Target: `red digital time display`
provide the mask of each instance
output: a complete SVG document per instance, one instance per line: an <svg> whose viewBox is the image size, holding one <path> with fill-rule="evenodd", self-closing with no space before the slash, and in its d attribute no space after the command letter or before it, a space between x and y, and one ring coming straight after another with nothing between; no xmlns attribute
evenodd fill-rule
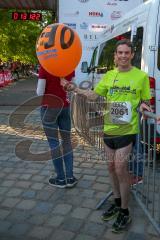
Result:
<svg viewBox="0 0 160 240"><path fill-rule="evenodd" d="M23 21L27 20L36 21L41 21L42 19L42 14L38 12L12 12L12 19L16 21L17 20L25 20Z"/></svg>

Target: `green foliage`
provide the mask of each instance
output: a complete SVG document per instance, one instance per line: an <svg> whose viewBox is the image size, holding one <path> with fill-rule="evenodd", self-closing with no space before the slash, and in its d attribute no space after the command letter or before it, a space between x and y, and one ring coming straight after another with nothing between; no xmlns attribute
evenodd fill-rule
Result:
<svg viewBox="0 0 160 240"><path fill-rule="evenodd" d="M22 21L20 20L16 21L12 20L11 15L13 10L0 9L0 58L2 61L6 61L10 59L17 60L18 60L24 63L36 63L37 59L35 49L36 41L44 27L51 23L51 13L47 11L42 11L43 20L42 22L30 21Z"/></svg>

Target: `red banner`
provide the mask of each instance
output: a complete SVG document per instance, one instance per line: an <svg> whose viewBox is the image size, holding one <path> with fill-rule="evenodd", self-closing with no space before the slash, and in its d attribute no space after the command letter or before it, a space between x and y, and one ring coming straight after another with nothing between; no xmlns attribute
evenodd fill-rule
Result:
<svg viewBox="0 0 160 240"><path fill-rule="evenodd" d="M13 81L12 75L10 70L3 70L5 71L0 71L0 87L3 87Z"/></svg>

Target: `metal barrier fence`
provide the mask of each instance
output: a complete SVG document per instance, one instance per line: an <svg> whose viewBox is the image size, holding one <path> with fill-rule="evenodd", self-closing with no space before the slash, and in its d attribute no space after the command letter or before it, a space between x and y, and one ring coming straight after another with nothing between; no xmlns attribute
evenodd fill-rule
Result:
<svg viewBox="0 0 160 240"><path fill-rule="evenodd" d="M76 94L72 96L71 106L72 114L72 121L75 128L79 134L81 136L85 138L91 145L96 147L98 150L102 150L103 152L103 143L102 139L103 127L103 121L104 103L104 99L101 97L99 97L98 101L94 102L89 102L85 97Z"/></svg>
<svg viewBox="0 0 160 240"><path fill-rule="evenodd" d="M131 161L130 162L131 171L138 177L141 170L142 182L132 185L132 192L137 201L159 234L160 234L160 161L156 160L156 127L157 129L155 118L156 120L156 115L152 113L146 112L144 113L149 117L141 125L141 134L137 136L137 142L133 152ZM100 97L98 99L96 102L89 102L85 97L75 94L74 94L72 98L71 105L73 125L80 135L100 152L102 159L105 159L105 154L103 146L103 114L105 107L105 103L104 98ZM109 192L103 200L97 205L97 209L111 196L112 192Z"/></svg>
<svg viewBox="0 0 160 240"><path fill-rule="evenodd" d="M148 217L159 234L160 234L160 162L158 158L157 157L156 134L157 125L156 122L156 115L152 113L148 112L145 111L145 115L149 117L148 118L147 121L143 121L142 128L142 150L140 150L139 146L137 149L137 153L136 157L137 161L142 160L143 162L143 178L142 176L143 181L142 184L138 184L134 186L132 191L136 199ZM138 169L137 170L137 176L138 174ZM138 157L142 155L142 157ZM137 167L138 168L138 164Z"/></svg>

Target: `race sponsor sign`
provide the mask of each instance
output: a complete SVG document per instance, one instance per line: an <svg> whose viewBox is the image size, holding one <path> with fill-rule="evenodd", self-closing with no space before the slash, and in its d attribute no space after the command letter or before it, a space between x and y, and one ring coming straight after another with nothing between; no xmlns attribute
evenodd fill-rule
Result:
<svg viewBox="0 0 160 240"><path fill-rule="evenodd" d="M80 37L82 43L83 49L82 57L80 62L76 70L77 81L81 82L87 78L87 74L81 72L81 63L84 61L90 62L93 51L98 42L102 40L102 33L108 31L112 32L116 20L122 18L124 14L143 2L143 0L84 0L72 0L68 1L64 0L60 0L59 3L59 23L63 23L76 30L76 31Z"/></svg>

